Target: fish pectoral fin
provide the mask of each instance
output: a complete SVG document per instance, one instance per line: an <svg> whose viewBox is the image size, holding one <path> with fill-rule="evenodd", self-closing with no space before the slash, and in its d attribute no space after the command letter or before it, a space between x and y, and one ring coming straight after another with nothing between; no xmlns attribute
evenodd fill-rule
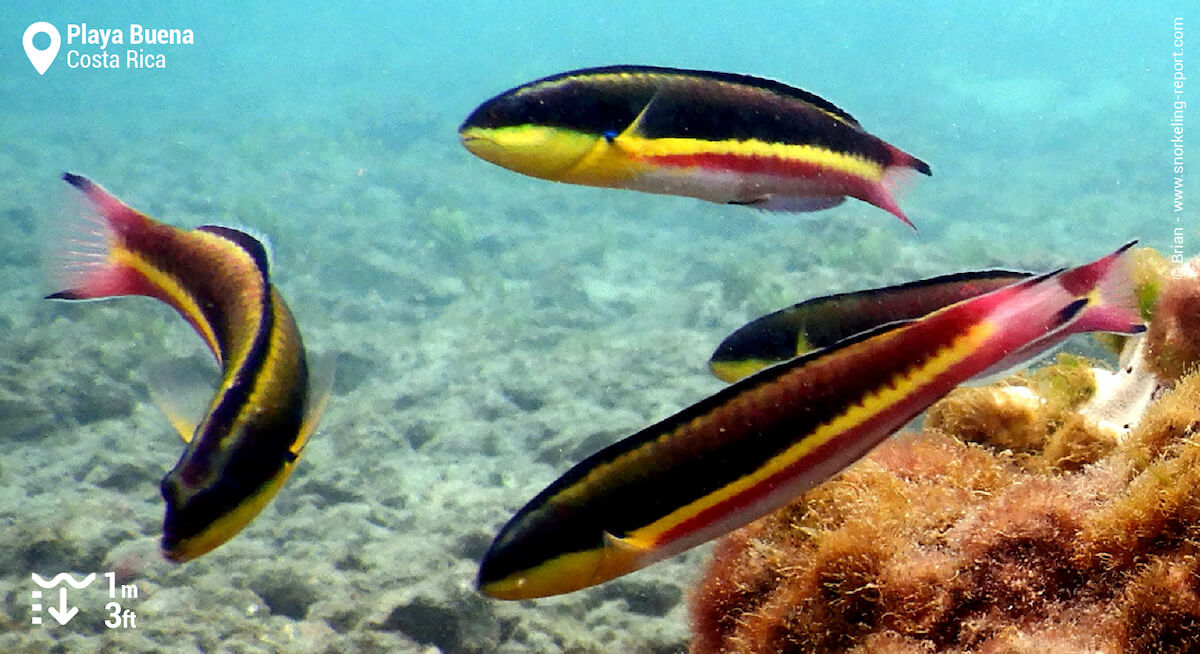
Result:
<svg viewBox="0 0 1200 654"><path fill-rule="evenodd" d="M327 352L312 359L309 369L309 384L305 415L301 424L301 428L296 440L290 449L293 455L298 457L306 445L309 438L314 431L327 403L332 387L335 375L336 361L336 353Z"/></svg>
<svg viewBox="0 0 1200 654"><path fill-rule="evenodd" d="M659 559L662 553L657 551L653 544L635 536L618 537L606 531L603 534L604 547L597 561L595 583L611 579L644 567Z"/></svg>
<svg viewBox="0 0 1200 654"><path fill-rule="evenodd" d="M643 133L642 128L651 109L655 106L656 102L660 95L661 91L655 93L629 125L619 134L609 140L611 144L620 146L623 137L627 140L631 138L641 137Z"/></svg>
<svg viewBox="0 0 1200 654"><path fill-rule="evenodd" d="M648 544L641 541L635 537L630 536L624 537L618 537L606 531L603 534L605 547L610 548L619 552L624 555L633 556L639 556L650 552L653 548Z"/></svg>
<svg viewBox="0 0 1200 654"><path fill-rule="evenodd" d="M664 111L670 112L676 100L671 96L679 94L672 92L669 86L663 86L658 89L646 104L642 108L634 119L622 132L608 139L610 144L620 147L623 142L627 142L633 138L644 138L646 134L645 126L651 118Z"/></svg>
<svg viewBox="0 0 1200 654"><path fill-rule="evenodd" d="M210 403L215 390L208 378L204 377L198 367L190 362L175 361L154 366L147 374L150 397L152 402L159 410L178 433L185 444L190 442Z"/></svg>

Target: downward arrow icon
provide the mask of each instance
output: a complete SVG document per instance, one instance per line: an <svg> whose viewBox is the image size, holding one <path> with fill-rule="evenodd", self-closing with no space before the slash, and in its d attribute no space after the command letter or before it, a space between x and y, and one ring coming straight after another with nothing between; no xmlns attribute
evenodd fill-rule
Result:
<svg viewBox="0 0 1200 654"><path fill-rule="evenodd" d="M66 588L59 588L59 608L51 606L48 610L49 614L61 625L67 624L80 610L76 607L70 607L68 611L67 598L67 592Z"/></svg>

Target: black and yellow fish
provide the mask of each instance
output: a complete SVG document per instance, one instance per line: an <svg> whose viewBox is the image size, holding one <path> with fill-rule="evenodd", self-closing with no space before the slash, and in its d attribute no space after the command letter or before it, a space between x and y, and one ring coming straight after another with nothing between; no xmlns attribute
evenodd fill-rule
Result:
<svg viewBox="0 0 1200 654"><path fill-rule="evenodd" d="M197 425L168 409L168 416L187 444L182 457L161 483L166 506L161 548L168 559L180 562L193 559L226 542L251 521L277 493L293 469L322 411L332 379L332 369L310 371L301 335L289 309L270 280L267 252L259 241L242 231L216 225L184 230L155 221L125 204L86 178L68 173L63 178L83 193L99 215L90 215L59 243L54 269L63 290L47 296L52 299L78 300L133 295L156 297L176 310L202 337L223 370L219 385Z"/></svg>
<svg viewBox="0 0 1200 654"><path fill-rule="evenodd" d="M554 181L693 197L713 202L746 205L777 211L814 211L835 206L850 196L888 211L911 226L891 194L892 181L898 174L911 170L930 175L929 165L863 130L857 120L833 104L809 92L774 81L738 74L641 66L614 66L565 72L525 84L484 102L459 127L463 145L480 158L523 174Z"/></svg>
<svg viewBox="0 0 1200 654"><path fill-rule="evenodd" d="M892 286L814 298L758 318L737 329L719 344L709 361L710 369L715 376L727 382L734 382L770 365L791 359L813 350L830 346L852 335L892 322L915 319L948 305L1012 284L1031 274L1022 272L993 270L950 274Z"/></svg>

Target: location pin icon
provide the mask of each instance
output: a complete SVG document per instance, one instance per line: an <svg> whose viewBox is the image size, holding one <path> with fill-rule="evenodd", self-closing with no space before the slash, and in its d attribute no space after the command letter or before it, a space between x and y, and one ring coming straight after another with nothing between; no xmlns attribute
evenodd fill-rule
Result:
<svg viewBox="0 0 1200 654"><path fill-rule="evenodd" d="M61 37L59 31L51 24L45 21L32 23L23 34L23 47L31 63L40 75L44 75L57 56L61 43ZM33 41L36 35L44 33L50 37L50 45L44 49L35 48Z"/></svg>

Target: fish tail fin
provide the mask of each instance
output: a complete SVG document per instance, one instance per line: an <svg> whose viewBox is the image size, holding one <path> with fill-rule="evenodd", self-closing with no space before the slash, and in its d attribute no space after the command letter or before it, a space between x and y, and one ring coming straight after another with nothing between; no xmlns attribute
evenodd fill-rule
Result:
<svg viewBox="0 0 1200 654"><path fill-rule="evenodd" d="M147 220L143 215L125 205L101 187L84 177L64 172L63 179L83 193L90 207L82 207L53 227L46 236L45 272L59 290L46 298L71 300L94 299L123 295L144 294L145 279L116 255L122 241L122 234Z"/></svg>
<svg viewBox="0 0 1200 654"><path fill-rule="evenodd" d="M1087 264L1034 277L992 294L999 310L1007 315L1006 320L1017 326L1026 340L1013 349L1024 352L1039 351L1073 334L1094 331L1104 331L1129 334L1145 331L1138 307L1128 251L1133 243L1129 243L1110 254ZM1041 344L1030 349L1029 343Z"/></svg>
<svg viewBox="0 0 1200 654"><path fill-rule="evenodd" d="M1137 305L1129 258L1124 254L1130 249L1131 242L1108 256L1075 268L1061 269L1027 279L995 292L997 297L1009 296L1003 301L1013 313L1008 316L1021 330L1033 328L1011 344L1009 353L975 378L988 377L1038 358L1056 347L1071 335L1088 332L1103 331L1125 334L1136 334L1145 330Z"/></svg>
<svg viewBox="0 0 1200 654"><path fill-rule="evenodd" d="M916 227L900 208L895 197L903 194L903 190L911 177L911 170L906 168L886 168L881 180L871 185L867 192L866 201L890 213L900 220L915 232L919 231Z"/></svg>
<svg viewBox="0 0 1200 654"><path fill-rule="evenodd" d="M882 177L872 197L869 201L894 215L916 232L915 226L900 209L894 196L902 195L912 179L914 172L926 175L931 175L931 169L927 163L889 144L883 143L890 156L890 162L885 166Z"/></svg>
<svg viewBox="0 0 1200 654"><path fill-rule="evenodd" d="M1140 313L1132 269L1131 257L1132 247L1137 241L1131 241L1112 253L1092 263L1062 273L1064 287L1072 290L1073 285L1081 283L1090 285L1090 289L1087 293L1088 304L1078 321L1078 331L1103 331L1127 334L1140 333L1146 329Z"/></svg>

